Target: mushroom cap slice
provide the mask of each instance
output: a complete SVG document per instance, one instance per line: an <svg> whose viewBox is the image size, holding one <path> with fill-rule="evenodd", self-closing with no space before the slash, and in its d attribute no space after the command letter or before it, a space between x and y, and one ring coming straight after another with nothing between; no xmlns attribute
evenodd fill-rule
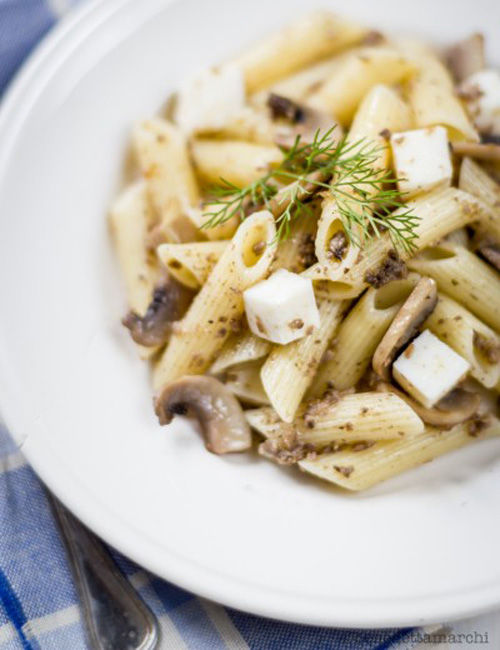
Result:
<svg viewBox="0 0 500 650"><path fill-rule="evenodd" d="M496 270L500 272L500 245L493 243L484 242L477 247L477 253L493 266Z"/></svg>
<svg viewBox="0 0 500 650"><path fill-rule="evenodd" d="M377 375L387 381L391 380L390 369L391 365L400 350L415 334L420 326L434 309L437 303L437 285L433 279L426 277L421 277L418 282L399 310L375 351L372 362L373 368Z"/></svg>
<svg viewBox="0 0 500 650"><path fill-rule="evenodd" d="M190 304L194 295L193 291L169 277L165 282L155 288L152 300L143 316L130 310L122 320L122 324L128 328L133 339L136 343L148 347L153 347L165 344L170 336L172 323L183 316Z"/></svg>
<svg viewBox="0 0 500 650"><path fill-rule="evenodd" d="M165 386L154 399L155 410L161 425L170 423L175 415L184 415L191 411L198 420L202 430L206 448L213 453L220 454L243 451L249 449L251 445L251 432L240 405L232 393L219 381L212 376L185 376L176 381Z"/></svg>
<svg viewBox="0 0 500 650"><path fill-rule="evenodd" d="M450 428L467 420L475 415L480 405L481 399L478 394L459 388L454 389L439 402L434 408L430 409L423 406L405 393L399 390L391 384L381 382L376 385L376 390L382 392L393 392L406 402L426 424L439 428L444 429Z"/></svg>
<svg viewBox="0 0 500 650"><path fill-rule="evenodd" d="M480 33L475 33L457 43L447 51L445 56L446 62L454 78L457 82L461 82L474 73L483 69L485 65L484 36Z"/></svg>
<svg viewBox="0 0 500 650"><path fill-rule="evenodd" d="M500 144L492 142L470 143L472 142L456 142L451 144L451 148L454 154L461 156L468 156L479 160L500 161Z"/></svg>

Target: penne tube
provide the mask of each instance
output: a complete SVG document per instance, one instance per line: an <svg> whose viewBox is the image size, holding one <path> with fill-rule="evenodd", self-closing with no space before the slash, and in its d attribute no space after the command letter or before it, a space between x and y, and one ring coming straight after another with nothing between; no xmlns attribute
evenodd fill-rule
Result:
<svg viewBox="0 0 500 650"><path fill-rule="evenodd" d="M378 289L370 288L360 299L342 322L338 330L332 346L322 363L309 391L310 396L319 397L328 389L344 390L355 386L365 373L369 366L374 352L397 312L416 284L417 279L413 276L403 280L396 280Z"/></svg>
<svg viewBox="0 0 500 650"><path fill-rule="evenodd" d="M136 155L140 168L145 179L148 196L154 211L150 237L154 245L164 241L182 242L198 239L202 236L187 214L187 209L199 202L199 193L194 173L190 162L184 137L177 127L163 119L155 118L137 125L133 133L133 142Z"/></svg>
<svg viewBox="0 0 500 650"><path fill-rule="evenodd" d="M395 50L385 47L366 47L352 52L345 56L341 64L334 69L333 73L318 90L309 97L308 104L312 107L329 113L345 126L350 124L357 108L368 91L377 84L394 84L409 78L415 71L414 64Z"/></svg>
<svg viewBox="0 0 500 650"><path fill-rule="evenodd" d="M470 421L457 425L448 431L427 427L422 435L391 441L380 441L371 446L359 447L354 446L329 454L322 454L317 459L300 461L299 466L306 472L347 489L357 491L366 489L403 472L428 462L440 456L475 442L478 438L485 439L500 435L500 422L494 416L485 421Z"/></svg>
<svg viewBox="0 0 500 650"><path fill-rule="evenodd" d="M264 408L246 411L245 415L250 425L267 438L286 437L290 435L290 426L297 437L297 442L312 445L315 450L323 449L333 443L343 444L358 441L371 441L409 437L421 434L424 430L424 424L415 412L400 398L392 393L365 392L344 395L339 397L306 404L301 415L296 418L291 425L281 421L273 408Z"/></svg>
<svg viewBox="0 0 500 650"><path fill-rule="evenodd" d="M478 222L482 223L489 218L490 212L483 203L467 193L454 188L448 188L437 190L408 202L407 207L418 219L415 230L417 237L414 241L415 247L413 254L427 247L435 244L449 233L468 224ZM368 284L380 282L393 268L398 269L397 262L394 258L393 248L389 235L385 234L369 242L360 253L355 263L347 273L332 278L333 284L332 292L335 296L335 285L339 283L340 295L346 295L348 286L359 294ZM401 250L399 254L402 260L408 260L409 253Z"/></svg>
<svg viewBox="0 0 500 650"><path fill-rule="evenodd" d="M267 356L271 348L271 344L267 340L259 338L248 330L234 337L230 338L224 345L210 369L210 374L218 374L235 366L248 362L259 360Z"/></svg>
<svg viewBox="0 0 500 650"><path fill-rule="evenodd" d="M461 166L459 180L459 187L463 190L483 201L491 209L491 213L487 219L483 220L480 226L481 234L485 234L493 239L496 243L500 243L500 185L479 165L470 158L464 158Z"/></svg>
<svg viewBox="0 0 500 650"><path fill-rule="evenodd" d="M465 227L453 231L445 237L444 241L447 242L460 245L466 248L469 246L470 240L469 235Z"/></svg>
<svg viewBox="0 0 500 650"><path fill-rule="evenodd" d="M302 273L310 266L315 263L315 247L314 243L318 222L316 205L320 206L318 202L310 204L311 208L311 213L293 221L290 227L290 232L288 237L278 243L275 258L272 265L272 271L282 268L295 273Z"/></svg>
<svg viewBox="0 0 500 650"><path fill-rule="evenodd" d="M469 362L471 366L470 374L486 388L493 388L500 380L500 337L473 314L458 303L442 293L438 298L438 302L430 317L423 323L423 328L427 328L452 348L461 356Z"/></svg>
<svg viewBox="0 0 500 650"><path fill-rule="evenodd" d="M193 289L199 289L206 281L210 273L228 245L229 241L213 241L209 242L197 242L182 244L161 244L157 249L158 258L172 276L182 284Z"/></svg>
<svg viewBox="0 0 500 650"><path fill-rule="evenodd" d="M298 102L306 102L308 98L313 92L317 91L326 80L342 62L342 54L333 56L307 67L294 74L282 79L270 87L253 96L249 101L256 101L262 104L267 101L267 98L270 92L283 96Z"/></svg>
<svg viewBox="0 0 500 650"><path fill-rule="evenodd" d="M239 187L243 187L261 178L272 166L280 163L284 156L278 147L262 145L248 142L210 139L196 139L192 141L191 149L197 173L204 184L220 184L222 179Z"/></svg>
<svg viewBox="0 0 500 650"><path fill-rule="evenodd" d="M212 271L207 281L196 296L183 319L177 325L164 352L154 368L153 379L155 391L186 374L203 374L213 362L218 351L222 348L232 331L232 323L239 322L244 310L243 291L265 277L271 265L275 247L269 244L256 252L256 244L272 241L276 232L274 219L268 211L262 211L253 214L244 221Z"/></svg>
<svg viewBox="0 0 500 650"><path fill-rule="evenodd" d="M379 134L386 129L392 132L398 132L411 129L413 125L413 117L410 107L398 94L395 90L386 85L376 84L364 97L355 114L349 133L350 140L354 142L363 138L368 138L381 146L386 145L381 153L380 166L387 167L390 162L390 152L385 138Z"/></svg>
<svg viewBox="0 0 500 650"><path fill-rule="evenodd" d="M277 129L266 109L267 94L263 105L259 107L245 106L242 111L217 132L217 136L225 139L234 140L243 140L265 145L274 145Z"/></svg>
<svg viewBox="0 0 500 650"><path fill-rule="evenodd" d="M320 317L320 326L311 333L300 339L285 345L273 347L271 353L261 368L261 377L264 388L271 404L285 422L292 422L301 401L315 375L318 366L330 340L333 336L345 310L346 304L340 301L331 300L327 295L316 295Z"/></svg>
<svg viewBox="0 0 500 650"><path fill-rule="evenodd" d="M368 93L358 109L349 133L350 140L354 143L360 142L359 146L364 148L368 145L376 152L373 156L373 169L386 170L390 163L390 150L386 139L380 134L387 130L392 131L410 128L412 118L408 107L393 90L383 85L377 85ZM362 218L362 209L356 201L354 195L351 201L347 195L335 199L331 198L325 199L316 237L316 254L321 270L321 276L334 280L347 273L354 264L359 254L359 247L348 238L343 225L342 208L348 203L353 212L359 212ZM350 178L343 179L344 186L343 193L353 194L348 184ZM370 195L376 193L376 187L369 185L362 189ZM357 239L362 239L359 233ZM352 155L352 151L347 155ZM353 295L357 295L355 290Z"/></svg>
<svg viewBox="0 0 500 650"><path fill-rule="evenodd" d="M411 78L408 84L407 93L409 103L413 111L417 128L440 125L446 127L451 141L464 140L475 142L479 141L479 137L464 108L456 94L452 78L445 66L434 55L421 53L415 56L415 62L418 67L418 73Z"/></svg>
<svg viewBox="0 0 500 650"><path fill-rule="evenodd" d="M145 241L149 224L152 218L145 182L141 180L129 187L116 199L111 208L109 217L112 234L118 258L125 283L129 308L143 317L151 301L154 288L159 278L159 271L157 262L148 252L145 245ZM139 353L142 359L148 359L156 352L156 348L149 348L137 345Z"/></svg>
<svg viewBox="0 0 500 650"><path fill-rule="evenodd" d="M243 402L250 405L265 405L270 403L263 388L260 376L260 368L261 364L255 362L251 362L230 369L226 374L224 380L225 386L239 399Z"/></svg>
<svg viewBox="0 0 500 650"><path fill-rule="evenodd" d="M360 41L366 33L365 29L356 24L327 11L317 11L301 18L287 27L267 37L236 60L236 64L240 66L244 73L247 91L251 93L263 88L296 71L319 60L342 50Z"/></svg>
<svg viewBox="0 0 500 650"><path fill-rule="evenodd" d="M427 275L435 279L439 290L462 304L481 320L498 332L500 328L500 275L474 254L462 247L451 243L443 243L442 245L427 249L420 255L408 262L408 267L423 275Z"/></svg>

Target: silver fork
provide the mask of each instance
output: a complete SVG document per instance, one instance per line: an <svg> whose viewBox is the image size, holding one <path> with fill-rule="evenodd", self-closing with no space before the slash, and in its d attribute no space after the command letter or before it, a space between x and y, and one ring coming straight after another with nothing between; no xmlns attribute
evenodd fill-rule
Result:
<svg viewBox="0 0 500 650"><path fill-rule="evenodd" d="M120 571L101 541L67 510L50 492L49 497L67 548L68 555L79 594L86 628L91 647L96 650L153 650L158 647L159 631L156 618Z"/></svg>

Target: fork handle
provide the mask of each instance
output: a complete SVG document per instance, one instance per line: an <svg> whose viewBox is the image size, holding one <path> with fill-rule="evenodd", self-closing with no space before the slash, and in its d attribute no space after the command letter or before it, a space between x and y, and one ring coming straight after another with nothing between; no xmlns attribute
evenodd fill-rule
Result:
<svg viewBox="0 0 500 650"><path fill-rule="evenodd" d="M80 598L86 627L91 645L96 650L152 650L157 647L159 635L157 620L120 571L101 541L67 510L54 496L50 494L50 499L65 542Z"/></svg>

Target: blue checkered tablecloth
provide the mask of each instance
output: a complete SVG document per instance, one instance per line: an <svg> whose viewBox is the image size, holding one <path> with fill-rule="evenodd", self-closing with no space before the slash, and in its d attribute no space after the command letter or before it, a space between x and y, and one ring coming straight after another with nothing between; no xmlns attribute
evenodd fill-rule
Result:
<svg viewBox="0 0 500 650"><path fill-rule="evenodd" d="M0 650L16 650L20 648L38 650L82 650L88 648L75 589L61 540L42 486L5 429L0 424ZM161 648L179 650L186 648L199 650L212 649L302 649L377 650L415 647L415 630L352 630L307 627L258 618L204 600L156 577L114 552L118 564L158 617L162 634ZM23 60L36 44L77 0L0 0L0 97Z"/></svg>

